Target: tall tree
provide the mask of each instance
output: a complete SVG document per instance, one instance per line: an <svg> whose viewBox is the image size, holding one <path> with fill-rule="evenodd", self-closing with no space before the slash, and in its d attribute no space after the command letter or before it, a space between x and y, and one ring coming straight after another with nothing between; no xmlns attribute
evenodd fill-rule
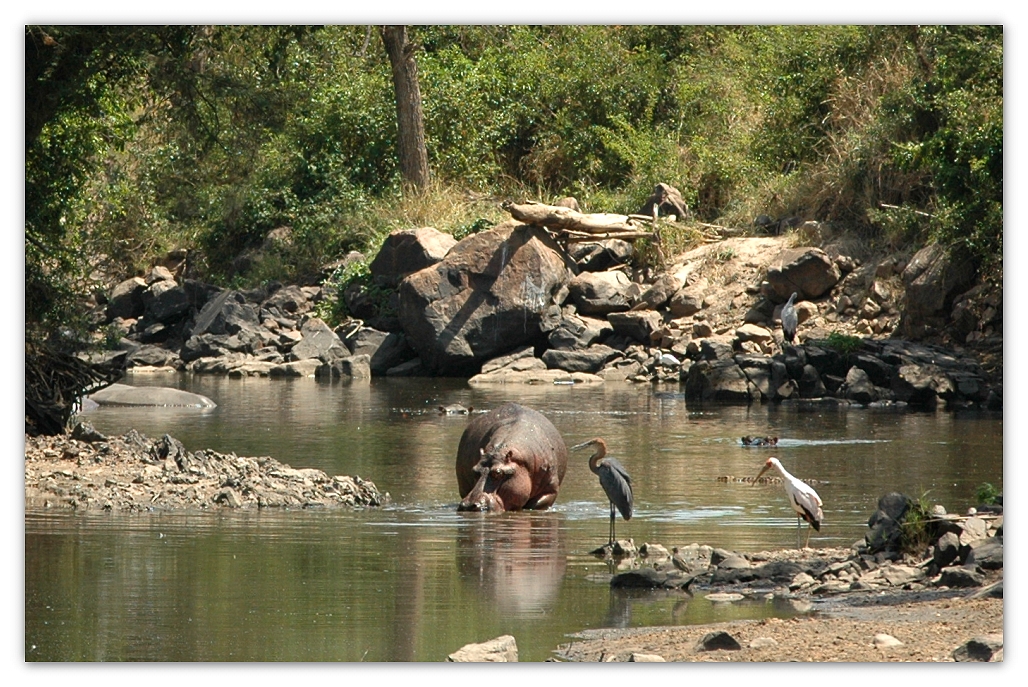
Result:
<svg viewBox="0 0 1028 687"><path fill-rule="evenodd" d="M416 62L414 56L414 45L409 42L406 26L381 26L379 30L391 64L397 111L398 131L398 152L402 178L405 185L421 190L427 186L429 179L429 171L419 82Z"/></svg>

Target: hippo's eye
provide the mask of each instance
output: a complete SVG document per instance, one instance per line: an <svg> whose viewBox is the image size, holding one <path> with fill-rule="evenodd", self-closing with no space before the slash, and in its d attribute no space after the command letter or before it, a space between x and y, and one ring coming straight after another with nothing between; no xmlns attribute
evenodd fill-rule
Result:
<svg viewBox="0 0 1028 687"><path fill-rule="evenodd" d="M493 468L491 471L491 475L494 479L499 480L505 479L507 476L507 472L500 468Z"/></svg>

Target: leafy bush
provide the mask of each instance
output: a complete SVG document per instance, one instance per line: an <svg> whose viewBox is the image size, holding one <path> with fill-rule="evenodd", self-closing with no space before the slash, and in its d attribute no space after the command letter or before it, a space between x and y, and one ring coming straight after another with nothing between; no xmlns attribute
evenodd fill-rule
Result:
<svg viewBox="0 0 1028 687"><path fill-rule="evenodd" d="M1001 493L993 484L985 482L976 488L975 494L976 504L991 505L997 503Z"/></svg>

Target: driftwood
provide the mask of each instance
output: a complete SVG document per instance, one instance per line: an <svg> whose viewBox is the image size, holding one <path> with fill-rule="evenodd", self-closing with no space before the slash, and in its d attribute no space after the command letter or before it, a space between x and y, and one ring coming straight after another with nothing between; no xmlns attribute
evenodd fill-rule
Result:
<svg viewBox="0 0 1028 687"><path fill-rule="evenodd" d="M654 234L638 217L611 213L581 213L571 208L531 202L523 204L506 203L501 206L516 220L541 227L558 234L558 238L569 242L589 240L651 238Z"/></svg>

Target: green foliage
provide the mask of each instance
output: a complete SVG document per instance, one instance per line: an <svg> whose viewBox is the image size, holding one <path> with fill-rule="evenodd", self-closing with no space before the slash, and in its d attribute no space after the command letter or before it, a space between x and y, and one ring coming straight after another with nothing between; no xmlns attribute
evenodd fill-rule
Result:
<svg viewBox="0 0 1028 687"><path fill-rule="evenodd" d="M460 226L452 232L452 237L458 241L471 235L494 226L494 222L486 218L480 217L471 222Z"/></svg>
<svg viewBox="0 0 1028 687"><path fill-rule="evenodd" d="M859 337L848 335L832 331L824 342L826 346L840 353L847 355L854 353L860 349L864 341Z"/></svg>
<svg viewBox="0 0 1028 687"><path fill-rule="evenodd" d="M976 504L992 505L996 503L1001 493L995 486L987 482L979 485L976 489L975 494Z"/></svg>
<svg viewBox="0 0 1028 687"><path fill-rule="evenodd" d="M142 269L170 248L193 248L195 276L224 284L310 276L348 250L371 251L391 229L430 225L463 238L499 216L498 200L576 196L586 212L635 213L660 181L676 186L699 221L748 227L757 214L792 215L854 227L872 243L895 248L932 241L965 244L986 266L1000 264L1002 252L1003 120L1003 28L998 26L563 26L417 26L410 29L418 67L430 164L437 186L424 197L402 196L396 160L396 118L390 68L376 29L359 26L26 27L26 308L31 320L67 321L75 298L88 291L88 275L99 275L106 285ZM664 253L691 240L687 221L664 232ZM291 226L293 240L288 246L264 246L269 231ZM466 190L495 199L492 209L456 200ZM255 256L249 272L237 273L232 261L244 251ZM654 265L657 251L643 240L638 246Z"/></svg>
<svg viewBox="0 0 1028 687"><path fill-rule="evenodd" d="M332 327L339 325L351 316L345 302L343 295L348 287L355 283L364 288L371 286L370 263L366 260L353 260L339 267L321 284L327 297L315 305L315 315Z"/></svg>
<svg viewBox="0 0 1028 687"><path fill-rule="evenodd" d="M904 553L912 556L921 557L934 539L935 528L933 524L932 505L928 499L928 492L924 492L917 500L911 502L901 525L900 550Z"/></svg>

